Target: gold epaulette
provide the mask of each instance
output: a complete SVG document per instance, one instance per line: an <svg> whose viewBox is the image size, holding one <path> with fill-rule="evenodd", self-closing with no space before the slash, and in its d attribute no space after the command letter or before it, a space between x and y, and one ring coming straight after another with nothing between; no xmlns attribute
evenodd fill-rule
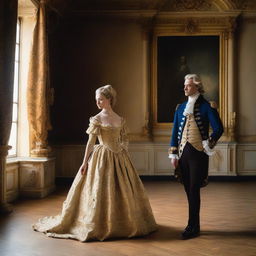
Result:
<svg viewBox="0 0 256 256"><path fill-rule="evenodd" d="M213 108L217 109L218 107L216 102L214 101L209 101L210 104L212 108Z"/></svg>

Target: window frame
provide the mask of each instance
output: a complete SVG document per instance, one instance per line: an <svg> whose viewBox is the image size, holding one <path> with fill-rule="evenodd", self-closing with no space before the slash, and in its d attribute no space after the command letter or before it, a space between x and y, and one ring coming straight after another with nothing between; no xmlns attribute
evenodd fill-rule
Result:
<svg viewBox="0 0 256 256"><path fill-rule="evenodd" d="M8 157L9 158L13 157L17 157L18 141L18 132L19 112L19 100L20 74L20 48L21 42L20 38L21 34L21 21L19 17L17 20L16 36L15 43L15 55L14 70L13 91L13 96L12 107L13 105L12 112L12 123L8 145L12 145L12 149L9 150L7 158ZM14 123L16 127L17 128L14 128ZM15 130L13 133L13 129L15 129ZM13 143L14 141L15 145Z"/></svg>

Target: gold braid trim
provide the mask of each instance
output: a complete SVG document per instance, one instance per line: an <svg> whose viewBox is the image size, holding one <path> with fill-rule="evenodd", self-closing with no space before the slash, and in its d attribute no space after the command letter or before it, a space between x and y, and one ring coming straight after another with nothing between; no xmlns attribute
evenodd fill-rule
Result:
<svg viewBox="0 0 256 256"><path fill-rule="evenodd" d="M168 154L177 154L178 152L178 148L176 147L170 147L168 150Z"/></svg>

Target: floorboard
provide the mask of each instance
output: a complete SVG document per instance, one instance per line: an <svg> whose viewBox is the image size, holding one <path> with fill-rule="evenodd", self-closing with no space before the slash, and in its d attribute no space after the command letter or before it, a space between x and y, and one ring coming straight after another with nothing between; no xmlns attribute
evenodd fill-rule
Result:
<svg viewBox="0 0 256 256"><path fill-rule="evenodd" d="M145 237L130 239L124 239L99 242L91 242L83 243L73 240L54 239L32 230L31 225L43 216L58 214L67 193L69 186L59 186L56 192L46 198L38 200L19 200L13 204L14 212L8 216L1 216L0 225L0 256L7 256L78 256L82 255L93 256L177 256L256 256L256 181L232 182L211 182L207 187L202 189L201 226L202 233L200 237L185 241L180 239L180 233L187 223L187 204L185 194L181 185L173 181L144 181L145 186L148 193L154 214L159 227L158 231Z"/></svg>

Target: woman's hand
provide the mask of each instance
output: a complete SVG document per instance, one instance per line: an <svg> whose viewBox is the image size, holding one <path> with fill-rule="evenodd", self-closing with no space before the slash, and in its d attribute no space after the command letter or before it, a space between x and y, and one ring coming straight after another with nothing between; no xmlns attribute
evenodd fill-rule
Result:
<svg viewBox="0 0 256 256"><path fill-rule="evenodd" d="M171 158L171 162L175 169L178 165L178 159L174 158Z"/></svg>
<svg viewBox="0 0 256 256"><path fill-rule="evenodd" d="M80 171L83 176L87 171L88 167L88 163L83 163L80 168Z"/></svg>

